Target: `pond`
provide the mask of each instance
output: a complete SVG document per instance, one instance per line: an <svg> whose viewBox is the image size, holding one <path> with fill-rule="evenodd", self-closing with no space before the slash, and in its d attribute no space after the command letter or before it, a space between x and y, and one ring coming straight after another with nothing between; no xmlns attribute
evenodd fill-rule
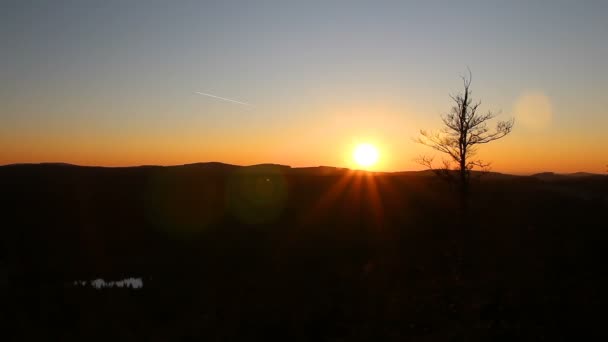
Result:
<svg viewBox="0 0 608 342"><path fill-rule="evenodd" d="M77 280L73 282L73 286L78 286L85 287L90 286L96 289L113 288L115 287L120 288L126 288L139 289L143 287L143 278L126 278L121 280L115 281L106 281L103 279L99 278L90 281L82 280Z"/></svg>

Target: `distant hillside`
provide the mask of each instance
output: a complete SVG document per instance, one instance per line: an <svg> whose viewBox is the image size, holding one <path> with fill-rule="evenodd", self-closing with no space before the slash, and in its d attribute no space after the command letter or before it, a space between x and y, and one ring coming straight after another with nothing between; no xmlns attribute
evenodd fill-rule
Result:
<svg viewBox="0 0 608 342"><path fill-rule="evenodd" d="M218 162L200 162L198 163L187 164L176 166L164 166L164 168L181 168L201 170L210 171L221 172L225 172L237 169L241 167L237 165L229 164Z"/></svg>
<svg viewBox="0 0 608 342"><path fill-rule="evenodd" d="M485 172L472 170L471 173L472 178L494 179L502 179L521 178L522 176L507 174L496 172ZM422 176L427 177L436 175L434 170L424 170L420 171L406 171L394 172L390 174L396 175L411 176ZM455 177L459 176L457 170L453 170L449 172Z"/></svg>
<svg viewBox="0 0 608 342"><path fill-rule="evenodd" d="M298 174L331 175L335 175L342 174L351 170L347 168L342 168L327 166L319 166L315 167L304 167L292 168L291 173Z"/></svg>
<svg viewBox="0 0 608 342"><path fill-rule="evenodd" d="M274 172L279 171L283 173L296 174L325 175L338 175L348 171L365 172L370 172L376 174L384 174L396 176L421 176L426 177L435 175L434 170L408 171L400 171L390 172L355 170L344 168L329 166L299 167L293 167L286 165L270 163L266 163L243 166L218 162L202 162L178 165L171 165L167 166L157 165L124 166L120 167L92 166L84 166L66 163L56 162L51 163L21 163L4 165L0 165L0 168L12 168L16 167L33 168L53 168L57 167L64 168L84 168L117 169L154 168L172 170L198 170L208 172L218 173L231 172L240 169L255 171L270 171ZM536 173L528 176L515 175L497 172L485 172L472 170L471 173L472 177L480 177L484 179L504 179L529 177L544 181L559 181L571 179L582 179L592 177L605 177L605 175L586 172L565 173L545 172ZM452 171L454 176L459 175L457 170Z"/></svg>
<svg viewBox="0 0 608 342"><path fill-rule="evenodd" d="M565 181L544 181L536 177L489 173L475 181L468 208L472 219L465 222L454 187L434 176L432 171L398 172L368 172L325 166L295 168L276 164L242 166L211 162L172 166L88 167L60 164L36 164L0 166L0 215L2 219L0 245L0 320L28 332L43 332L38 336L3 340L46 340L73 341L102 339L99 334L108 330L113 336L102 336L104 341L133 335L135 340L182 340L225 341L278 340L286 341L517 340L522 338L562 340L561 330L550 336L554 326L568 325L576 332L588 330L589 319L605 308L603 299L608 211L608 176L561 176ZM130 278L141 279L141 290L108 286L100 289L75 284L116 284ZM467 323L477 335L456 337L465 327ZM509 324L515 333L504 337ZM546 173L539 177L557 177Z"/></svg>
<svg viewBox="0 0 608 342"><path fill-rule="evenodd" d="M540 172L542 173L537 173L530 176L544 181L556 181L572 179L577 179L591 177L601 177L605 175L585 172L567 173L563 174L551 172Z"/></svg>

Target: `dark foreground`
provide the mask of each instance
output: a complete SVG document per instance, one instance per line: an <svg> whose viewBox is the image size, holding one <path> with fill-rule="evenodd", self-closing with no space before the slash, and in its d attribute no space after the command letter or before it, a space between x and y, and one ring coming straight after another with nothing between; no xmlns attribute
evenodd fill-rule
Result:
<svg viewBox="0 0 608 342"><path fill-rule="evenodd" d="M576 340L604 332L607 285L605 255L608 232L608 176L557 176L520 177L492 174L475 183L468 214L462 214L448 185L424 173L371 174L326 168L292 169L277 166L237 167L220 164L199 164L178 167L88 168L63 165L25 165L0 167L0 291L2 340L96 341L131 340L160 341L247 341L272 339L286 341L459 341ZM72 285L75 280L143 278L143 289L112 288L100 290Z"/></svg>

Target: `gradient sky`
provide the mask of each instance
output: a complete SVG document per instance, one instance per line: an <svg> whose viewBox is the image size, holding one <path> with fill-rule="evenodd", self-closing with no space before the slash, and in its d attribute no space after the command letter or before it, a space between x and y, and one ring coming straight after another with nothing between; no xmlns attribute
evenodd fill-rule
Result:
<svg viewBox="0 0 608 342"><path fill-rule="evenodd" d="M378 145L382 156L376 170L412 170L422 168L413 161L419 154L433 152L412 142L420 129L441 128L439 115L451 109L450 94L461 90L460 76L470 67L473 73L472 94L483 102L482 109L500 111L502 118L516 117L516 126L510 136L481 148L479 157L493 162L493 171L520 173L541 171L572 172L576 171L605 172L608 153L608 1L542 1L239 1L14 1L3 1L0 10L0 164L27 162L65 162L88 165L179 164L204 161L250 164L269 162L300 166L327 165L353 167L351 155L354 144L364 141ZM194 93L208 93L252 104L246 106Z"/></svg>

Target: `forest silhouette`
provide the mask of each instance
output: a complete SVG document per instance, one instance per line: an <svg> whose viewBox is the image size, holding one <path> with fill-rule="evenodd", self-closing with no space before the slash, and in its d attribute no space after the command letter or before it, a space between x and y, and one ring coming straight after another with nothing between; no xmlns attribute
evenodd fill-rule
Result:
<svg viewBox="0 0 608 342"><path fill-rule="evenodd" d="M602 328L601 317L593 312L603 309L603 258L606 237L608 176L587 174L515 176L497 173L472 173L467 221L461 220L458 190L429 171L384 173L325 167L295 168L273 164L242 167L217 162L165 167L155 166L114 168L51 164L8 165L0 167L2 233L2 284L4 333L10 339L103 340L130 337L140 340L234 340L269 339L308 341L427 340L495 340L544 339L569 340ZM96 288L73 284L101 278L112 282L131 277L142 278L142 288Z"/></svg>

